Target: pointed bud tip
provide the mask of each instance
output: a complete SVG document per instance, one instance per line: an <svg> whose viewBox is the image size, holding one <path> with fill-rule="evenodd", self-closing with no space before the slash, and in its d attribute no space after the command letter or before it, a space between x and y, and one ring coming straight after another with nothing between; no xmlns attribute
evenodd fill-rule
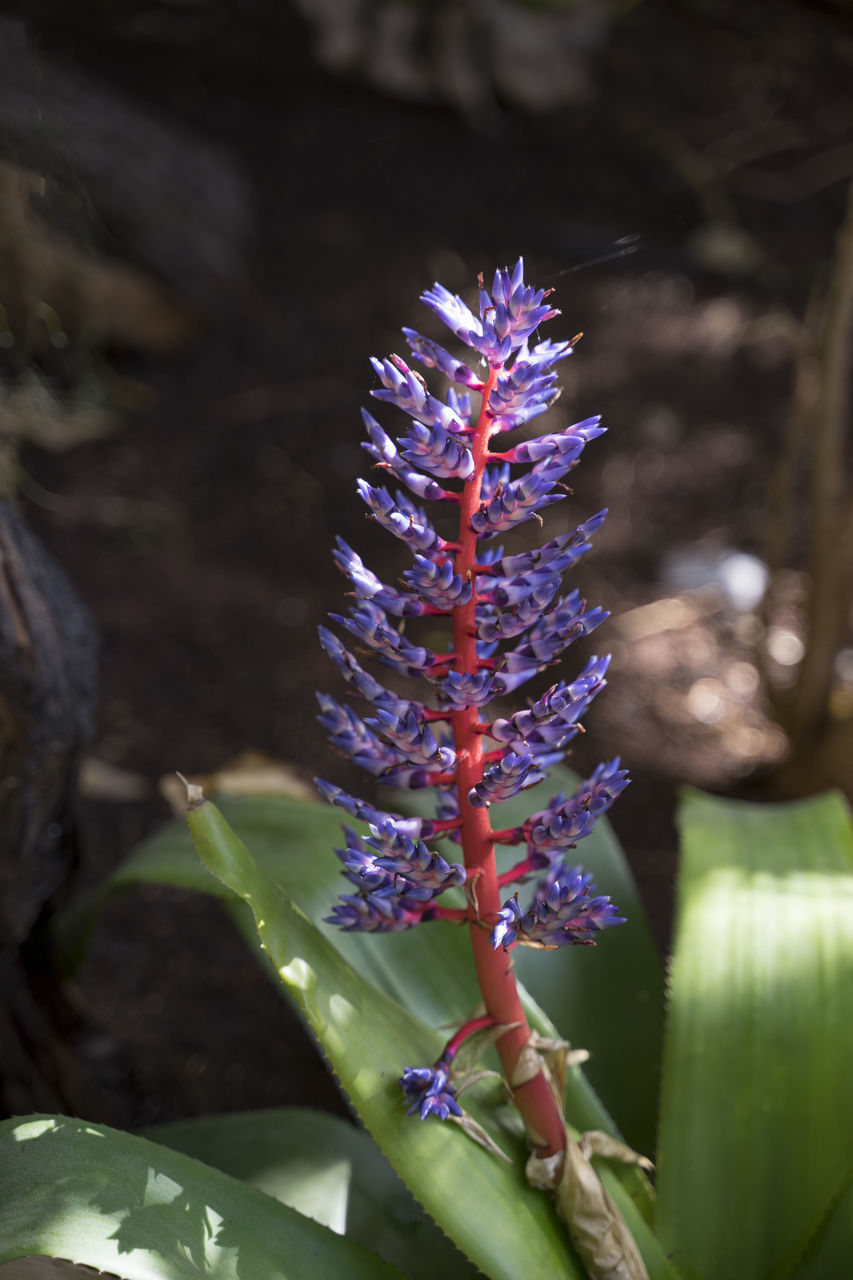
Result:
<svg viewBox="0 0 853 1280"><path fill-rule="evenodd" d="M187 812L193 812L202 806L206 801L205 795L202 787L189 781L180 772L176 771L176 775L186 788Z"/></svg>

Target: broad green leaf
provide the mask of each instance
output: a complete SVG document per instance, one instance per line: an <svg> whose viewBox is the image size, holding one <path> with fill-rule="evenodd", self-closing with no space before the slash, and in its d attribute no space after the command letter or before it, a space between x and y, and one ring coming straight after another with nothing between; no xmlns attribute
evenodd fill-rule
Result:
<svg viewBox="0 0 853 1280"><path fill-rule="evenodd" d="M263 943L280 976L291 989L356 1108L394 1167L424 1206L461 1249L490 1277L519 1274L522 1266L537 1270L537 1255L552 1255L548 1275L578 1274L577 1263L546 1199L528 1188L521 1175L525 1152L520 1136L494 1129L495 1114L469 1101L469 1109L515 1159L514 1167L504 1166L439 1123L401 1122L399 1096L394 1078L403 1064L433 1061L443 1039L405 1007L349 967L332 945L263 873L214 807L207 803L190 815L193 833L205 864L251 904ZM648 1209L648 1189L636 1170L603 1167L600 1176L635 1233L652 1280L676 1275L641 1214ZM439 956L448 982L447 956ZM357 1014L369 1010L369 1024Z"/></svg>
<svg viewBox="0 0 853 1280"><path fill-rule="evenodd" d="M300 907L340 954L361 973L431 1026L443 1026L469 1018L480 998L471 961L467 930L451 926L430 926L397 934L375 936L345 932L324 922L337 893L346 889L343 879L335 874L336 862L331 850L342 843L339 813L328 807L281 796L223 799L219 807L228 822L240 833L265 873ZM251 916L240 899L207 873L198 858L186 825L173 821L143 845L113 875L102 889L97 906L111 893L143 883L160 883L218 895L230 910L246 938L254 945L257 936ZM599 1128L616 1133L614 1123L579 1069L571 1071L567 1116L578 1129ZM557 1035L553 1021L531 1000L527 1001L530 1022L545 1035ZM76 917L64 929L66 937L81 924ZM638 1185L634 1170L624 1174L630 1186Z"/></svg>
<svg viewBox="0 0 853 1280"><path fill-rule="evenodd" d="M418 930L379 938L343 931L323 922L339 893L347 890L332 850L343 843L340 811L280 795L223 799L219 807L226 818L238 831L263 869L309 917L345 958L391 995L396 996L427 1023L466 1019L479 998L469 961L466 930L447 928L436 931ZM200 863L185 823L171 822L142 846L116 871L101 891L101 899L116 890L141 883L160 883L218 895L230 907L235 903L234 895L217 884ZM247 936L255 936L249 913L242 907L242 927ZM460 981L448 980L448 969L461 975ZM439 965L430 961L449 954L449 959Z"/></svg>
<svg viewBox="0 0 853 1280"><path fill-rule="evenodd" d="M147 1136L230 1174L363 1245L407 1273L414 1280L472 1280L477 1271L423 1213L368 1134L336 1116L306 1109L284 1108L192 1119L154 1127Z"/></svg>
<svg viewBox="0 0 853 1280"><path fill-rule="evenodd" d="M845 803L837 794L783 806L759 806L688 793L681 809L683 846L665 1059L659 1163L659 1216L661 1236L686 1276L700 1280L788 1280L838 1280L853 1267L853 1216L849 1212L853 1149L853 831Z"/></svg>
<svg viewBox="0 0 853 1280"><path fill-rule="evenodd" d="M145 1139L65 1116L36 1116L0 1122L0 1263L31 1255L64 1258L132 1280L335 1280L340 1276L371 1280L399 1277L401 1273L364 1248L223 1173Z"/></svg>
<svg viewBox="0 0 853 1280"><path fill-rule="evenodd" d="M516 1158L509 1166L487 1154L450 1125L404 1118L401 1092L397 1081L403 1066L431 1063L442 1049L442 1036L354 970L307 918L264 873L213 805L207 801L187 815L196 846L207 868L252 907L262 944L275 969L296 1000L350 1100L391 1163L428 1212L462 1250L491 1280L511 1280L526 1273L576 1279L583 1274L548 1198L525 1185L521 1140L501 1133L500 1144ZM491 1129L491 1118L469 1101L468 1107L480 1123Z"/></svg>
<svg viewBox="0 0 853 1280"><path fill-rule="evenodd" d="M837 1201L831 1208L809 1242L805 1255L794 1273L793 1280L834 1280L849 1274L853 1257L853 1174Z"/></svg>
<svg viewBox="0 0 853 1280"><path fill-rule="evenodd" d="M337 892L346 886L334 871L336 863L330 849L341 843L340 816L331 808L282 797L223 798L222 811L249 843L263 870L301 907L333 945L360 972L431 1027L445 1027L470 1015L479 1000L466 930L440 924L397 935L372 936L348 934L322 923ZM243 901L203 869L184 824L170 823L114 874L101 895L142 883L165 883L219 895L249 939L257 946L257 932ZM617 1130L580 1069L570 1071L566 1113L575 1129ZM651 1220L653 1200L647 1180L638 1170L621 1166L611 1169L601 1166L602 1179L630 1222L632 1197L647 1220ZM547 1036L556 1034L553 1024L529 997L525 997L530 1023ZM655 1274L670 1274L659 1248L650 1236L643 1247Z"/></svg>

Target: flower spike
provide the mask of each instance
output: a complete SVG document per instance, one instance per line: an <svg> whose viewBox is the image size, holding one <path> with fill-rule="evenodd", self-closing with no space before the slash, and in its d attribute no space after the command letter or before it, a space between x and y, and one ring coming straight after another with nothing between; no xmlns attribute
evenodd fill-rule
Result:
<svg viewBox="0 0 853 1280"><path fill-rule="evenodd" d="M400 1081L412 1116L455 1120L473 1131L455 1096L467 1083L451 1065L461 1040L472 1037L462 1059L478 1051L475 1033L491 1036L538 1155L547 1158L565 1149L565 1126L544 1072L530 1068L530 1031L505 951L516 945L551 947L593 943L601 931L622 921L608 898L595 895L590 874L570 863L571 852L628 783L618 759L599 766L571 797L558 795L517 828L494 830L492 807L541 782L581 728L581 721L606 682L609 657L590 657L577 676L553 681L523 708L490 715L486 708L557 662L572 642L589 634L608 617L574 590L561 594L562 577L587 551L607 512L600 512L538 547L506 555L496 540L567 497L563 479L603 430L598 416L560 427L501 448L501 438L553 408L559 395L555 365L573 353L570 342L538 339L538 328L557 315L546 291L526 284L521 259L480 284L474 307L436 282L421 299L468 350L466 359L411 328L403 331L414 360L451 384L438 395L400 355L374 360L375 399L398 413L401 424L394 437L365 409L366 451L381 476L356 481L370 517L402 543L411 557L397 584L383 582L341 538L333 555L356 597L348 612L330 616L358 641L353 654L329 629L321 628L321 642L353 694L370 704L365 719L327 695L319 695L320 719L334 746L366 771L376 785L434 790L435 817L407 818L320 781L321 794L361 826L344 826L344 846L337 851L347 888L327 919L345 931L396 932L422 925L467 924L485 1013L459 1031L432 1067L406 1067ZM498 875L494 857L496 844L524 846L518 865ZM460 862L452 863L429 846L434 836L452 840L460 849ZM387 687L361 666L362 652L392 670ZM509 886L535 880L529 906L505 896ZM464 885L467 905L444 906L441 896ZM419 695L397 686L400 679L420 682Z"/></svg>

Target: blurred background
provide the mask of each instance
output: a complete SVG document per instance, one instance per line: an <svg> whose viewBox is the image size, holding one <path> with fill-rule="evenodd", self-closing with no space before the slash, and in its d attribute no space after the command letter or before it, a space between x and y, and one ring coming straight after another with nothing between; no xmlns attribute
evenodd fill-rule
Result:
<svg viewBox="0 0 853 1280"><path fill-rule="evenodd" d="M584 332L547 425L553 429L600 412L610 432L585 452L570 501L549 511L545 539L608 506L611 514L575 583L613 614L595 645L614 654L611 679L570 762L580 773L619 753L636 779L612 814L665 950L671 929L676 789L683 783L771 800L853 785L853 505L850 501L850 357L853 334L853 7L840 2L513 0L34 0L3 6L0 39L0 696L2 943L0 1110L66 1110L129 1128L190 1114L291 1103L341 1106L311 1046L215 904L173 891L141 890L108 906L81 972L58 988L45 939L54 908L95 885L170 814L159 780L174 772L215 773L243 752L285 766L294 787L316 774L351 782L315 723L314 687L341 692L315 641L316 625L341 604L345 584L330 561L336 532L393 580L402 566L397 546L365 521L353 481L365 469L359 411L376 381L367 358L402 349L401 325L432 329L417 296L435 279L468 297L477 275L525 256L528 281L557 288L553 338Z"/></svg>

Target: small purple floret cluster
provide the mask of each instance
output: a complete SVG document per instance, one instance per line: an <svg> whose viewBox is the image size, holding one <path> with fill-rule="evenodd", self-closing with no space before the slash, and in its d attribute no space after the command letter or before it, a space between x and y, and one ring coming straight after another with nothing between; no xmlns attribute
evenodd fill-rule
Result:
<svg viewBox="0 0 853 1280"><path fill-rule="evenodd" d="M463 1112L456 1098L455 1088L450 1082L450 1066L441 1058L432 1067L422 1068L407 1068L399 1080L406 1098L412 1100L406 1115L418 1114L421 1120L426 1120L431 1114L444 1121L450 1116L462 1116Z"/></svg>
<svg viewBox="0 0 853 1280"><path fill-rule="evenodd" d="M516 895L509 900L499 914L499 920L492 931L492 943L505 949L517 941L545 948L571 944L592 944L596 931L623 921L608 897L592 897L592 876L577 867L569 869L561 865L550 873L552 877L538 884L532 905L526 912L519 906Z"/></svg>
<svg viewBox="0 0 853 1280"><path fill-rule="evenodd" d="M560 596L561 577L587 552L605 511L534 550L506 555L494 540L567 496L562 482L588 444L604 431L596 417L497 449L493 439L518 430L547 409L559 395L554 366L573 352L569 342L531 341L538 327L558 313L547 304L547 292L525 286L521 259L512 271L497 271L490 291L480 288L479 314L437 283L421 299L471 352L470 364L411 328L403 331L414 361L451 382L442 399L428 389L424 377L398 355L372 362L379 385L372 395L406 414L408 425L396 440L365 410L366 451L382 479L356 481L368 515L406 546L412 561L396 585L383 583L341 538L334 556L356 599L347 613L330 615L363 652L399 677L418 680L426 693L414 699L379 683L332 631L320 628L321 643L345 681L366 707L364 716L326 695L319 695L320 720L334 745L382 785L408 789L435 788L436 818L412 818L375 806L321 780L317 785L326 799L369 828L365 835L345 826L346 847L337 851L350 886L328 918L345 930L395 932L440 915L435 899L467 878L464 866L448 862L425 843L440 835L455 838L459 811L455 772L460 744L453 740L452 714L476 708L476 728L488 746L482 777L465 795L467 805L487 809L544 780L547 769L562 759L593 699L605 684L609 657L591 657L575 680L557 682L522 709L488 718L484 709L492 700L512 693L558 661L571 642L587 636L608 616L603 609L588 606L576 590ZM497 834L498 843L526 845L517 881L537 875L532 904L526 911L510 896L491 932L495 948L521 943L549 946L590 942L594 933L621 920L607 898L594 896L591 878L565 859L628 782L616 759L600 766L572 797L556 796L519 828ZM461 671L453 652L438 653L406 630L410 619L431 618L430 634L471 603L477 660ZM476 533L476 567L458 573L458 541L420 505L427 501L457 512L467 485L480 485L469 532ZM444 1078L413 1069L404 1085L420 1115L458 1111ZM474 452L475 427L483 421L482 392L493 382L486 410L490 442L485 466L478 475Z"/></svg>

